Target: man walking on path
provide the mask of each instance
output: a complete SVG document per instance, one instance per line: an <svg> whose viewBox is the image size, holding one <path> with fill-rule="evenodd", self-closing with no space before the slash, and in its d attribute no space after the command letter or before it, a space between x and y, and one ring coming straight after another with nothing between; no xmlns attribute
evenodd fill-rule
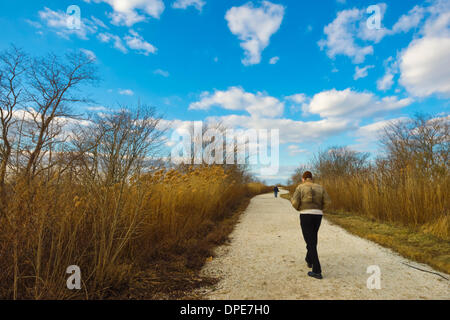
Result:
<svg viewBox="0 0 450 320"><path fill-rule="evenodd" d="M309 268L312 268L312 271L308 272L308 276L313 277L318 279L322 279L322 271L317 252L318 232L321 223L323 212L322 210L332 202L323 187L318 184L313 183L312 173L308 171L305 171L302 177L302 182L296 189L291 199L291 203L296 210L300 212L300 223L304 239L307 245L307 254L305 260Z"/></svg>
<svg viewBox="0 0 450 320"><path fill-rule="evenodd" d="M274 192L275 198L277 198L277 193L278 195L279 190L277 186L275 186L273 190Z"/></svg>

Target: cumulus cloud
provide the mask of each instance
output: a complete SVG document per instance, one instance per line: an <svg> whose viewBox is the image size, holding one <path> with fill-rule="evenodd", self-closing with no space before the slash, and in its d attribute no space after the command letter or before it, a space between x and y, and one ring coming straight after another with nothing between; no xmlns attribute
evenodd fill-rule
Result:
<svg viewBox="0 0 450 320"><path fill-rule="evenodd" d="M227 11L225 18L228 22L228 26L231 32L238 37L241 42L241 46L244 50L245 56L242 62L245 65L251 65L260 63L261 59L261 53L269 44L271 36L278 31L283 20L285 8L282 5L274 4L268 1L263 1L260 7L256 7L252 2L248 3L239 7L233 7Z"/></svg>
<svg viewBox="0 0 450 320"><path fill-rule="evenodd" d="M320 40L318 44L322 50L325 50L328 56L333 59L338 55L343 55L352 59L353 63L359 64L365 61L366 56L373 54L374 50L372 44L377 43L387 36L391 36L402 32L405 33L419 26L428 10L421 6L414 6L408 13L401 16L391 29L381 25L380 28L368 28L367 23L369 16L365 8L361 9L356 8L344 10L338 12L335 19L329 24L324 29L325 38ZM380 21L382 24L384 15L387 9L387 5L383 3L376 4L380 10ZM438 0L434 2L442 2Z"/></svg>
<svg viewBox="0 0 450 320"><path fill-rule="evenodd" d="M180 9L186 9L191 6L192 6L199 11L202 11L203 6L207 3L206 2L202 0L176 0L172 5L173 8Z"/></svg>
<svg viewBox="0 0 450 320"><path fill-rule="evenodd" d="M246 92L241 87L232 87L225 91L206 92L201 95L200 100L191 104L189 110L208 110L213 106L218 106L227 110L246 111L248 115L235 114L222 116L214 116L206 118L206 122L220 123L229 128L246 129L280 129L280 143L298 143L313 140L318 141L323 138L344 132L348 130L357 128L355 119L329 118L316 121L298 121L282 117L284 107L284 103L278 99L267 94L259 92L255 94ZM297 94L291 96L285 97L284 100L300 104L308 100L304 94Z"/></svg>
<svg viewBox="0 0 450 320"><path fill-rule="evenodd" d="M446 96L450 96L450 54L450 5L447 1L447 6L439 9L427 20L422 32L423 37L413 40L410 44L402 53L399 60L400 76L400 82L410 94L420 97L424 97L436 94Z"/></svg>
<svg viewBox="0 0 450 320"><path fill-rule="evenodd" d="M109 14L111 18L111 22L116 25L122 25L131 26L138 22L145 21L148 17L159 18L165 9L165 6L162 0L83 0L86 2L92 2L99 3L103 2L108 4L113 8L113 12Z"/></svg>
<svg viewBox="0 0 450 320"><path fill-rule="evenodd" d="M358 45L355 40L355 35L357 32L357 22L362 20L363 15L363 11L355 8L355 9L340 11L334 21L324 27L324 31L326 38L319 41L320 50L326 50L327 55L331 58L334 58L338 55L344 55L350 57L354 63L362 63L367 55L373 54L373 48L371 45L363 46Z"/></svg>
<svg viewBox="0 0 450 320"><path fill-rule="evenodd" d="M371 44L381 41L385 36L408 32L413 29L419 29L410 45L400 53L395 61L391 58L388 64L385 64L385 74L376 82L378 90L385 91L391 89L394 84L396 74L400 73L399 83L407 90L410 95L420 97L426 97L434 94L447 97L450 93L450 71L447 67L450 63L450 2L445 0L434 0L425 5L416 5L398 19L391 29L383 27L379 30L366 28L365 10L355 8L338 12L336 18L324 28L325 38L319 41L319 46L324 50L330 58L334 58L338 55L348 56L356 64L363 63L367 55L373 54L373 48ZM367 75L367 69L356 67L354 76L355 80ZM379 4L382 16L386 9L386 4Z"/></svg>
<svg viewBox="0 0 450 320"><path fill-rule="evenodd" d="M450 89L450 56L450 38L423 38L412 43L405 52L402 57L400 63L401 74L400 83L413 95L421 97L425 97L436 93L450 95Z"/></svg>
<svg viewBox="0 0 450 320"><path fill-rule="evenodd" d="M201 100L190 105L188 109L195 110L207 110L213 106L218 106L228 110L240 110L247 111L250 115L257 116L273 117L280 116L284 110L284 104L277 99L261 92L255 94L246 92L241 87L232 87L225 91L220 91L216 90L214 93L204 92L201 96Z"/></svg>
<svg viewBox="0 0 450 320"><path fill-rule="evenodd" d="M214 117L210 117L206 120L213 122L219 122L228 127L232 128L255 129L265 129L269 130L276 129L280 130L280 143L298 143L314 141L319 141L325 138L344 132L348 130L357 128L354 124L347 120L324 119L316 121L298 121L286 118L274 118L260 117L241 115L228 115L230 116Z"/></svg>
<svg viewBox="0 0 450 320"><path fill-rule="evenodd" d="M394 96L389 96L381 98L369 92L359 92L348 89L340 91L334 89L318 93L311 98L303 94L297 94L285 97L283 101L260 92L256 94L245 92L241 87L232 87L225 91L206 92L202 94L200 100L191 104L189 110L208 110L213 106L218 106L226 110L247 111L249 115L235 114L222 116L208 117L207 121L221 123L225 126L232 128L253 129L279 129L281 143L294 142L298 143L312 140L317 141L324 138L351 130L357 130L362 119L378 114L382 114L408 106L414 101L410 98L400 99ZM319 115L321 119L316 121L298 121L282 117L284 105L288 100L297 105L302 105L304 113Z"/></svg>
<svg viewBox="0 0 450 320"><path fill-rule="evenodd" d="M317 114L324 118L360 118L370 116L375 114L398 109L408 106L414 101L410 98L399 99L393 96L384 97L380 99L370 92L356 92L347 87L347 89L340 91L334 89L321 92L315 95L308 104L304 106L304 111L311 114Z"/></svg>

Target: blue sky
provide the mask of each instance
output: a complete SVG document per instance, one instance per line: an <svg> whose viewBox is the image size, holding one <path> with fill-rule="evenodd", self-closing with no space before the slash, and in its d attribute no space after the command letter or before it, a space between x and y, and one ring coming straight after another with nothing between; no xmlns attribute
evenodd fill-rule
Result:
<svg viewBox="0 0 450 320"><path fill-rule="evenodd" d="M158 107L168 119L181 126L187 121L216 119L233 128L280 130L280 171L278 175L260 177L271 182L284 182L296 166L308 160L314 152L332 145L348 145L357 150L377 153L376 135L387 121L410 116L417 112L433 113L437 116L448 116L450 88L450 1L390 1L332 0L310 1L290 0L276 1L199 0L86 0L22 1L0 2L0 23L2 27L0 49L5 49L12 43L33 54L43 54L49 51L61 53L69 49L80 49L95 57L102 80L97 88L86 88L86 93L95 98L96 104L92 106L76 106L80 113L91 108L114 108L120 103L129 105L141 102ZM82 22L79 29L68 29L66 10L71 4L79 6ZM376 29L375 11L366 12L373 4L380 10L380 27Z"/></svg>

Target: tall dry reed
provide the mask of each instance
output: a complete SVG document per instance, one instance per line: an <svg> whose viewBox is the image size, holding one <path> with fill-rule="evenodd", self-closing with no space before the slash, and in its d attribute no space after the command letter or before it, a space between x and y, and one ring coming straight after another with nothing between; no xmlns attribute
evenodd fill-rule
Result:
<svg viewBox="0 0 450 320"><path fill-rule="evenodd" d="M18 180L10 185L8 206L0 221L0 298L31 299L105 298L127 289L134 275L157 259L168 260L189 250L186 265L198 263L194 255L201 255L203 249L198 243L248 196L264 191L262 186L256 184L249 187L218 166L186 170L182 173L175 170L162 170L132 178L129 182L110 185L105 185L97 181L84 180L71 174L57 175L49 178L39 177L32 181ZM73 291L66 289L66 268L71 265L79 266L82 274L83 290Z"/></svg>
<svg viewBox="0 0 450 320"><path fill-rule="evenodd" d="M331 210L339 210L355 213L382 221L399 224L421 229L443 239L449 240L450 234L450 199L449 195L450 185L450 179L448 175L433 178L410 168L406 167L394 175L388 175L373 171L345 177L339 176L330 178L324 177L320 180L330 195L333 201Z"/></svg>

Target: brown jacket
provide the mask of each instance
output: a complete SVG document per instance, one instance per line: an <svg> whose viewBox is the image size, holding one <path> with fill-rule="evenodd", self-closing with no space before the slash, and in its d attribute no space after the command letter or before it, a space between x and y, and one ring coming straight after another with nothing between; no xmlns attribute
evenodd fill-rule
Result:
<svg viewBox="0 0 450 320"><path fill-rule="evenodd" d="M322 186L318 184L314 183L308 178L304 183L300 184L296 189L291 199L291 203L296 210L299 211L310 209L317 209L322 210L331 204L331 200L329 196Z"/></svg>

